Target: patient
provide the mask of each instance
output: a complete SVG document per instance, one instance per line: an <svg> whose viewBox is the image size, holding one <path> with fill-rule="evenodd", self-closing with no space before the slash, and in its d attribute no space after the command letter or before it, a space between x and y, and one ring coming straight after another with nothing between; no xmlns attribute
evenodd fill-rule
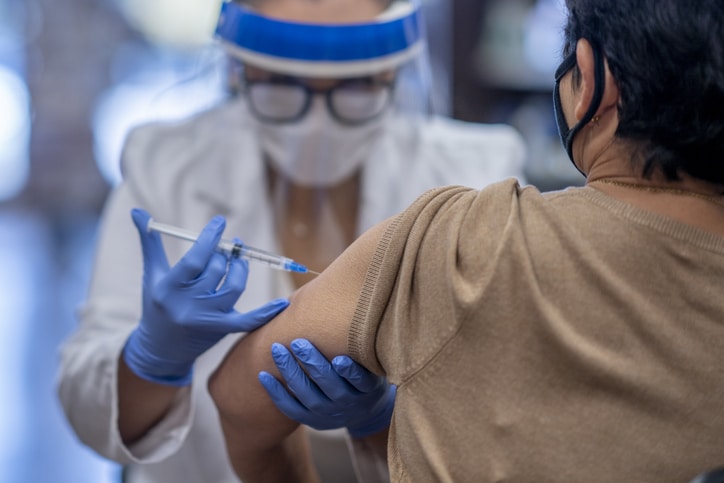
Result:
<svg viewBox="0 0 724 483"><path fill-rule="evenodd" d="M316 481L313 467L298 448L305 444L297 426L273 405L264 389L298 367L278 341L303 357L306 346L291 341L307 337L327 358L344 352L399 387L390 429L369 439L388 455L392 481L681 482L722 463L724 452L724 323L724 118L724 3L719 0L569 0L564 59L555 79L555 109L564 146L573 162L587 177L586 187L545 194L510 180L479 191L461 187L438 188L423 195L409 209L366 232L318 278L298 291L285 313L238 342L209 382L218 408L231 461L242 481Z"/></svg>

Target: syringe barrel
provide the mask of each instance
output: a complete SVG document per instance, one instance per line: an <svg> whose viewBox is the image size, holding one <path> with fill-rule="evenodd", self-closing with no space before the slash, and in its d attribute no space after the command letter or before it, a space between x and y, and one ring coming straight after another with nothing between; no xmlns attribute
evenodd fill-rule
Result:
<svg viewBox="0 0 724 483"><path fill-rule="evenodd" d="M295 262L289 258L274 254L270 252L255 248L226 239L221 239L217 246L218 250L232 256L239 257L264 263L273 268L286 271L292 271L306 273L307 269L302 265ZM152 219L148 221L147 229L155 231L189 241L194 242L198 239L198 233L188 230L157 222Z"/></svg>
<svg viewBox="0 0 724 483"><path fill-rule="evenodd" d="M291 259L281 256L273 254L269 252L240 244L236 244L236 253L241 257L265 263L274 268L285 270L294 262Z"/></svg>

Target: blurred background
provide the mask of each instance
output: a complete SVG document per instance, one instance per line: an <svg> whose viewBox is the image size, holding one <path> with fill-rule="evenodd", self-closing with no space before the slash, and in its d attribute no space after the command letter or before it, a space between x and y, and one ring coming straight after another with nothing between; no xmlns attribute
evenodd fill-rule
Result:
<svg viewBox="0 0 724 483"><path fill-rule="evenodd" d="M109 189L120 180L119 159L123 139L131 126L153 120L179 118L213 105L225 96L224 59L209 38L222 0L0 0L0 368L0 483L96 483L119 482L119 469L83 447L68 429L54 392L58 345L76 326L74 310L85 295L93 254L96 225ZM525 136L531 156L526 168L528 181L547 191L583 181L560 147L551 106L552 75L560 58L561 0L421 0L428 14L428 29L437 109L442 113L465 121L511 123Z"/></svg>

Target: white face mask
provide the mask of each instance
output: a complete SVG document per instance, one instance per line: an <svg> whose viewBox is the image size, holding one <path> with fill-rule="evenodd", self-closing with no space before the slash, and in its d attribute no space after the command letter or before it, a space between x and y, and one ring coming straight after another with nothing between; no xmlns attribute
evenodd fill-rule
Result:
<svg viewBox="0 0 724 483"><path fill-rule="evenodd" d="M354 126L343 125L330 116L323 97L315 96L307 114L298 122L286 124L265 123L254 118L258 128L262 150L268 155L272 165L292 182L309 187L323 187L335 185L354 174L368 157L385 130L389 117L387 112L365 124Z"/></svg>

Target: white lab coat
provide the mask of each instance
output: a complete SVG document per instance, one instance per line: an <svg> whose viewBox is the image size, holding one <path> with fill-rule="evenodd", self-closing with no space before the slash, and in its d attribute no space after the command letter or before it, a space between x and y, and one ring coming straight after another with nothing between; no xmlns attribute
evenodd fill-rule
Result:
<svg viewBox="0 0 724 483"><path fill-rule="evenodd" d="M237 483L228 461L216 410L206 388L206 380L238 335L228 336L198 359L192 385L181 392L168 415L140 441L129 447L123 445L117 427L117 364L123 345L141 316L142 260L138 236L129 213L132 207L146 208L156 220L199 231L214 214L227 216L227 234L240 237L248 244L276 252L281 252L273 227L261 154L243 100L238 98L186 121L147 125L132 131L122 156L124 182L111 193L101 223L95 263L88 298L79 311L80 327L62 346L58 393L69 421L80 439L101 455L131 467L131 483ZM438 118L434 118L413 129L408 123L395 123L364 166L359 232L407 207L423 191L442 184L462 184L478 188L510 176L522 179L524 146L520 137L511 127L472 124ZM287 274L252 263L247 287L236 308L243 312L276 297L289 295L293 287ZM188 242L164 239L170 263L174 263L189 247ZM338 448L347 454L343 430L330 433ZM327 454L326 469L333 472L339 456ZM344 476L330 476L327 481L344 481Z"/></svg>

